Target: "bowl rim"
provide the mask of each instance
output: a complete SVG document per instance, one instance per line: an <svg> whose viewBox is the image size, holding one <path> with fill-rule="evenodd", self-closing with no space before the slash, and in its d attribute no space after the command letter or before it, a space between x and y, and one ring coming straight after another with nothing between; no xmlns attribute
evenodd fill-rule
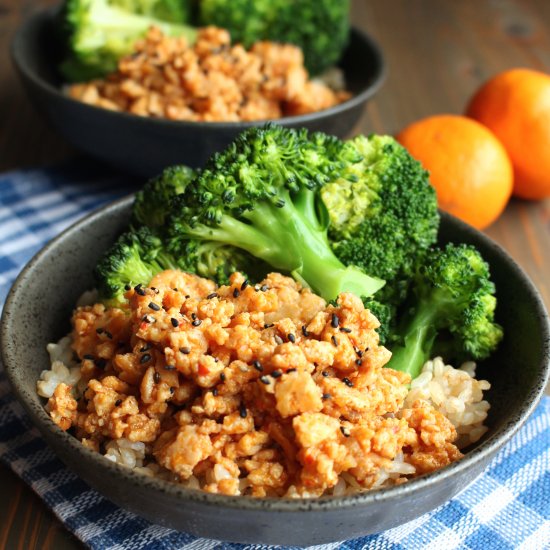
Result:
<svg viewBox="0 0 550 550"><path fill-rule="evenodd" d="M17 30L11 41L10 52L12 62L26 80L30 81L43 92L76 106L89 110L90 114L101 112L108 116L112 116L138 124L150 124L178 128L204 128L235 130L258 126L269 122L273 122L283 125L300 125L320 119L345 112L361 105L376 94L387 77L388 70L386 61L380 47L368 33L351 25L350 30L350 41L353 35L362 41L370 49L375 61L374 66L373 78L369 84L357 94L345 101L329 108L301 115L283 117L276 119L266 119L250 121L210 122L203 121L173 120L165 118L143 117L123 111L113 111L97 106L88 104L73 98L63 93L63 89L54 86L31 70L21 52L25 37L33 25L39 27L45 25L48 19L52 17L58 8L54 7L39 10L24 20Z"/></svg>
<svg viewBox="0 0 550 550"><path fill-rule="evenodd" d="M208 506L218 506L242 510L286 512L305 511L311 512L343 510L389 501L399 496L407 496L442 483L481 462L492 457L523 425L540 400L550 375L550 326L548 314L540 294L527 274L500 246L487 236L449 214L441 212L442 219L455 224L467 233L481 239L484 245L494 249L505 257L514 271L525 283L536 304L536 310L532 313L540 319L542 330L543 353L537 381L541 384L533 389L516 414L517 421L506 423L457 461L439 470L410 480L402 485L377 489L346 496L328 496L312 499L302 498L298 499L270 498L259 499L248 496L233 496L213 494L191 489L157 478L146 476L103 458L100 454L84 447L76 438L65 432L52 422L41 403L27 402L24 389L18 386L15 366L17 362L10 349L5 343L10 341L10 318L16 315L17 310L14 305L19 294L25 290L27 278L37 264L74 232L98 222L106 215L119 215L129 209L133 199L132 194L98 208L74 223L45 245L25 266L15 280L7 297L2 314L0 338L2 358L6 374L19 401L30 415L33 423L43 432L47 432L61 444L66 444L77 453L83 453L101 468L107 468L112 473L122 477L130 486L148 488L156 492L168 493L172 498L179 498Z"/></svg>

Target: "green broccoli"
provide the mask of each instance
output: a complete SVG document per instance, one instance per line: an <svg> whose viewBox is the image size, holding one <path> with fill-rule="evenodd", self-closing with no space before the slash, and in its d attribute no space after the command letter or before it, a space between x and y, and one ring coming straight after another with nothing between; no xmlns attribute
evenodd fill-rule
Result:
<svg viewBox="0 0 550 550"><path fill-rule="evenodd" d="M115 70L119 59L132 52L135 42L144 35L151 26L156 26L165 34L171 36L185 36L192 43L196 37L196 30L183 24L187 13L181 2L174 0L65 0L60 17L67 40L67 56L59 68L63 76L69 82L84 81L99 77Z"/></svg>
<svg viewBox="0 0 550 550"><path fill-rule="evenodd" d="M147 285L156 274L167 269L177 269L213 279L219 284L227 284L230 274L238 270L254 280L261 280L270 269L238 249L206 241L183 240L177 243L178 247L173 249L161 237L148 227L142 226L135 230L131 229L121 235L117 240L105 253L97 264L94 274L101 299L112 304L120 303L123 299L124 291L130 287L138 284Z"/></svg>
<svg viewBox="0 0 550 550"><path fill-rule="evenodd" d="M172 201L175 196L184 192L188 185L196 175L195 170L183 165L168 167L158 176L149 180L141 190L137 191L132 210L132 225L138 227L141 225L145 225L151 228L163 226Z"/></svg>
<svg viewBox="0 0 550 550"><path fill-rule="evenodd" d="M121 235L118 239L105 253L96 266L94 273L99 292L101 298L112 303L120 302L125 289L138 284L147 284L155 274L165 269L176 269L181 268L175 259L163 251L162 241L144 225L136 231L131 230Z"/></svg>
<svg viewBox="0 0 550 550"><path fill-rule="evenodd" d="M428 174L416 160L399 144L391 137L374 135L369 137L357 136L351 142L364 158L360 163L350 165L340 178L324 186L320 193L330 215L329 240L337 257L346 265L355 265L371 275L384 279L388 283L376 297L380 301L397 306L403 301L415 266L428 248L436 242L439 223L436 194L429 181Z"/></svg>
<svg viewBox="0 0 550 550"><path fill-rule="evenodd" d="M347 166L361 161L362 156L353 145L320 133L308 135L306 130L295 130L269 124L260 128L252 128L242 133L226 150L213 156L184 194L174 198L172 212L166 225L170 241L195 240L212 241L240 248L278 270L290 273L299 281L309 286L326 299L334 299L340 292L347 291L369 297L383 286L384 281L368 275L356 267L343 265L332 252L327 237L328 217L320 199L319 191L322 186L338 177Z"/></svg>
<svg viewBox="0 0 550 550"><path fill-rule="evenodd" d="M502 328L493 321L496 302L494 285L490 279L489 266L473 246L448 244L444 249L432 249L417 269L413 279L412 293L407 313L400 321L396 331L400 338L400 345L392 347L392 356L388 367L409 373L413 379L417 377L426 361L444 350L448 354L445 360L483 359L488 357L496 348L502 337Z"/></svg>
<svg viewBox="0 0 550 550"><path fill-rule="evenodd" d="M260 40L268 40L291 43L300 47L304 54L305 65L312 75L319 74L338 61L347 43L349 34L349 20L350 0L199 0L199 16L201 24L214 25L228 29L234 41L241 42L247 47Z"/></svg>
<svg viewBox="0 0 550 550"><path fill-rule="evenodd" d="M191 21L192 15L192 9L191 0L111 0L112 5L120 8L128 12L146 16L168 22L179 23L187 23Z"/></svg>
<svg viewBox="0 0 550 550"><path fill-rule="evenodd" d="M179 268L214 280L219 284L226 284L231 273L239 271L247 275L255 281L260 280L270 271L269 267L258 259L235 247L215 242L179 239L175 240L168 237L164 229L166 218L173 200L178 195L184 193L187 187L199 173L188 167L181 165L167 168L158 176L148 181L142 189L136 193L132 211L132 227L138 228L143 225L153 229L162 241L162 246L168 254L178 259Z"/></svg>

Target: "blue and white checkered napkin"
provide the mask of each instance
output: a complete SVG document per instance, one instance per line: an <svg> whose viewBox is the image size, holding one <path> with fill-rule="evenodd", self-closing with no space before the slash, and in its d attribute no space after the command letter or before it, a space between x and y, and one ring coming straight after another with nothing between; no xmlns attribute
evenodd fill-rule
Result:
<svg viewBox="0 0 550 550"><path fill-rule="evenodd" d="M550 398L546 397L516 436L503 448L481 477L449 503L407 524L380 534L316 548L378 549L517 549L534 550L550 547ZM9 385L0 367L0 460L11 468L42 498L69 530L90 547L96 549L202 549L221 548L240 549L246 546L202 539L155 525L120 509L91 489L60 462L45 444L11 394ZM22 266L47 241L88 211L131 191L128 180L120 176L106 176L91 167L84 168L80 165L57 169L14 172L0 175L0 305L4 302L9 287ZM255 545L251 549L260 550L261 546Z"/></svg>

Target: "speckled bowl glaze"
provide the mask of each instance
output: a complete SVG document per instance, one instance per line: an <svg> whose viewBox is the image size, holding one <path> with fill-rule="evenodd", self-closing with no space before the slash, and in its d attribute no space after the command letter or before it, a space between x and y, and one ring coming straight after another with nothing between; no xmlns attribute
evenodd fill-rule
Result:
<svg viewBox="0 0 550 550"><path fill-rule="evenodd" d="M70 143L87 154L134 174L147 177L155 175L168 165L185 164L195 167L202 166L211 154L224 148L244 129L266 123L256 122L211 123L176 121L141 117L91 106L70 98L62 92L62 83L56 70L61 53L56 43L53 27L54 10L47 10L31 16L19 29L12 43L12 59L33 103L49 120L54 128ZM352 30L349 44L339 64L344 73L348 90L354 95L351 99L332 108L309 114L278 119L277 123L287 127L304 128L345 137L358 121L366 103L380 87L385 75L385 66L380 50L370 37L357 30Z"/></svg>
<svg viewBox="0 0 550 550"><path fill-rule="evenodd" d="M3 361L14 392L45 439L64 462L94 488L117 504L156 523L209 538L248 543L310 545L351 538L388 529L411 520L439 506L475 480L495 454L525 421L542 395L549 374L549 330L547 313L535 288L525 274L499 247L478 231L447 215L442 218L441 240L476 244L490 264L498 292L498 320L504 326L505 338L498 352L479 369L479 376L489 379L493 385L487 396L492 405L488 421L490 431L461 460L437 472L417 478L403 485L348 497L328 497L315 500L258 499L208 494L140 475L113 463L85 448L74 438L53 424L35 390L38 373L49 367L46 344L57 340L69 331L69 316L79 295L93 285L92 269L99 256L127 223L132 198L128 197L96 212L69 228L34 257L15 282L4 307L1 337Z"/></svg>

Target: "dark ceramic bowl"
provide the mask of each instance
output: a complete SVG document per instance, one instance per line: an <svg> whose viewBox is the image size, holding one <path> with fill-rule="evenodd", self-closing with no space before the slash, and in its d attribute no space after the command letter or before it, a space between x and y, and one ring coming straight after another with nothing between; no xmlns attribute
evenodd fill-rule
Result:
<svg viewBox="0 0 550 550"><path fill-rule="evenodd" d="M96 212L71 227L50 243L27 265L13 286L6 303L2 320L1 342L4 364L16 395L43 436L63 461L89 484L114 502L156 523L210 538L249 543L308 545L352 538L388 529L413 519L441 505L463 489L481 473L495 454L523 424L541 397L549 374L549 330L547 314L536 289L524 273L504 251L482 234L454 218L443 214L441 240L476 244L490 264L498 292L497 318L504 327L505 338L497 353L479 369L479 375L493 383L487 397L492 405L488 418L489 432L461 460L437 472L417 478L403 485L346 497L327 497L315 500L258 499L207 494L134 473L83 447L77 440L54 425L44 409L44 402L36 393L36 382L42 370L50 367L45 344L57 340L70 330L69 319L78 296L93 285L92 269L100 255L127 223L132 199L128 197Z"/></svg>
<svg viewBox="0 0 550 550"><path fill-rule="evenodd" d="M493 383L487 396L492 405L488 419L489 431L461 460L435 473L420 477L400 486L347 497L328 497L315 500L265 500L209 494L139 475L84 448L77 440L54 425L44 409L44 402L36 393L36 382L41 371L49 367L46 343L56 341L70 330L69 317L79 294L93 286L92 269L101 254L127 223L132 199L128 197L98 211L72 226L45 247L25 268L13 286L6 303L2 320L1 344L5 368L16 395L43 436L63 461L93 487L117 504L154 522L205 537L239 542L302 545L318 544L382 531L411 520L449 500L478 476L497 452L525 421L541 397L548 377L550 351L548 317L537 291L522 270L494 243L481 233L448 215L442 217L441 240L472 243L478 247L490 264L498 292L497 318L504 327L505 338L497 353L479 368L478 375Z"/></svg>
<svg viewBox="0 0 550 550"><path fill-rule="evenodd" d="M32 16L19 29L12 43L12 59L33 103L51 122L54 128L75 147L90 155L126 171L145 177L155 175L168 166L181 163L200 168L213 153L222 149L244 129L260 125L265 122L242 122L220 123L189 122L139 117L128 113L116 112L88 105L70 98L62 93L62 83L56 70L62 52L56 51L53 24L54 11L48 10ZM357 30L352 30L349 44L339 65L344 73L348 89L354 95L351 99L332 108L306 115L282 118L275 121L283 126L307 129L345 137L357 122L367 101L377 92L384 78L385 70L381 52L369 36Z"/></svg>

